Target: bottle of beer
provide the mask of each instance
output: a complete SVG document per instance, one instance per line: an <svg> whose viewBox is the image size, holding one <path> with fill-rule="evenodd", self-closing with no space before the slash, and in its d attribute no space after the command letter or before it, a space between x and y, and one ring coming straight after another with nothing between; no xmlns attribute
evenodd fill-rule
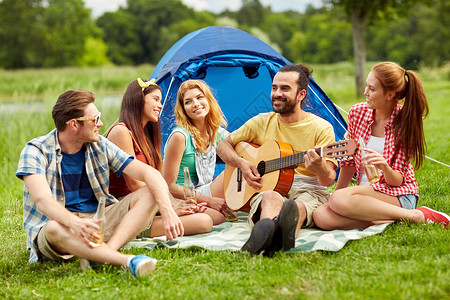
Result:
<svg viewBox="0 0 450 300"><path fill-rule="evenodd" d="M99 202L96 213L93 218L93 220L103 220L98 224L100 228L101 229L97 232L100 237L100 239L99 239L95 242L90 241L89 244L93 247L98 247L103 243L105 226L106 219L105 216L105 206L106 198L102 196L99 200ZM84 272L91 267L91 264L88 259L80 258L80 269Z"/></svg>
<svg viewBox="0 0 450 300"><path fill-rule="evenodd" d="M359 145L361 152L362 165L364 169L366 175L369 182L372 183L378 182L380 180L380 176L377 168L373 165L367 163L366 160L366 156L370 153L362 149L367 147L361 136L359 139Z"/></svg>
<svg viewBox="0 0 450 300"><path fill-rule="evenodd" d="M98 225L101 229L97 232L100 237L100 238L96 243L92 242L90 242L91 246L95 247L99 247L103 242L105 226L106 219L105 218L105 206L106 198L104 197L99 198L99 202L96 213L93 218L94 221L98 220L102 220Z"/></svg>
<svg viewBox="0 0 450 300"><path fill-rule="evenodd" d="M184 183L183 187L184 197L185 200L189 200L193 199L196 203L195 188L195 187L191 179L190 172L189 174L189 169L186 165L183 169L184 173Z"/></svg>

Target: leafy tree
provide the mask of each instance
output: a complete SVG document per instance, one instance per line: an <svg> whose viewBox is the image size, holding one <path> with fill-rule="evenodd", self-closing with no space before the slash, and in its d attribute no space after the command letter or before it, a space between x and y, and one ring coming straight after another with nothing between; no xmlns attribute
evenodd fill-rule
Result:
<svg viewBox="0 0 450 300"><path fill-rule="evenodd" d="M229 18L235 20L237 23L237 12L235 11L231 11L228 9L227 9L223 11L217 15L218 17L223 18Z"/></svg>
<svg viewBox="0 0 450 300"><path fill-rule="evenodd" d="M181 38L187 34L196 30L206 27L210 26L215 25L215 18L214 14L207 12L195 12L195 19L186 19L176 23L161 28L160 35L160 39L154 53L154 58L158 61L173 44Z"/></svg>
<svg viewBox="0 0 450 300"><path fill-rule="evenodd" d="M267 16L264 22L261 27L268 35L271 41L277 44L280 48L282 53L286 58L290 60L294 60L294 57L298 57L298 51L301 49L296 49L292 46L294 42L290 42L293 37L295 33L299 33L296 36L296 42L298 46L300 34L303 31L300 25L301 14L297 13L292 14L282 13L274 13Z"/></svg>
<svg viewBox="0 0 450 300"><path fill-rule="evenodd" d="M106 42L108 46L108 54L112 61L117 64L129 64L156 63L169 48L179 39L186 34L198 29L215 24L215 14L208 12L196 12L192 9L187 7L179 0L129 0L126 7L120 9L116 12L106 13L97 20L97 25L102 28L104 33L103 38Z"/></svg>
<svg viewBox="0 0 450 300"><path fill-rule="evenodd" d="M87 37L95 33L94 24L91 19L90 11L84 7L84 2L81 0L67 0L63 1L57 0L47 0L48 7L45 8L45 13L42 17L42 22L46 28L46 32L43 38L45 49L42 65L44 67L51 67L72 65L76 65L84 53L85 47L85 42Z"/></svg>
<svg viewBox="0 0 450 300"><path fill-rule="evenodd" d="M364 91L366 50L364 36L364 29L367 22L375 22L379 19L389 17L389 15L401 14L408 12L410 6L419 0L368 0L364 1L356 0L325 0L325 1L334 5L344 8L352 24L353 50L355 69L356 96L361 97Z"/></svg>
<svg viewBox="0 0 450 300"><path fill-rule="evenodd" d="M299 31L295 31L290 40L286 43L286 46L288 50L287 54L284 56L294 63L300 63L304 61L304 59L305 53L307 49L306 42L306 37L304 33Z"/></svg>
<svg viewBox="0 0 450 300"><path fill-rule="evenodd" d="M422 3L418 3L407 18L399 18L388 20L380 20L376 24L367 26L367 60L388 60L397 62L407 69L416 69L423 65L437 67L450 60L450 23L446 24L450 18L450 4L444 0L438 0L434 2L433 8Z"/></svg>
<svg viewBox="0 0 450 300"><path fill-rule="evenodd" d="M35 21L43 15L43 8L41 5L42 0L4 0L0 2L0 66L7 68L39 67L41 57L37 53L42 52L44 46L42 38L45 31L44 25Z"/></svg>
<svg viewBox="0 0 450 300"><path fill-rule="evenodd" d="M351 37L347 23L345 13L338 7L331 10L322 8L318 9L309 6L306 13L302 14L296 12L290 11L279 13L274 13L267 16L265 21L260 27L269 34L271 41L276 43L281 49L281 53L292 62L327 63L345 60L351 55Z"/></svg>
<svg viewBox="0 0 450 300"><path fill-rule="evenodd" d="M271 12L270 8L266 8L262 6L259 0L243 0L242 5L239 11L237 12L236 17L239 23L239 24L249 26L257 26L261 25L264 21L265 17Z"/></svg>
<svg viewBox="0 0 450 300"><path fill-rule="evenodd" d="M79 59L78 65L83 66L101 66L109 63L109 59L107 55L108 49L107 45L102 39L96 38L89 36L86 40L85 46L85 50L83 56Z"/></svg>
<svg viewBox="0 0 450 300"><path fill-rule="evenodd" d="M419 14L417 20L417 30L414 35L413 39L413 43L418 45L420 57L422 62L430 66L439 66L450 61L450 2L447 0L437 0L432 2L432 6L419 5L417 12Z"/></svg>
<svg viewBox="0 0 450 300"><path fill-rule="evenodd" d="M335 10L313 15L307 19L308 29L305 33L306 52L303 55L303 59L308 62L315 63L330 63L347 60L351 52L351 39L349 27L344 18L340 15L340 11Z"/></svg>
<svg viewBox="0 0 450 300"><path fill-rule="evenodd" d="M108 49L108 55L113 63L121 65L130 65L135 63L138 59L144 55L137 29L136 18L129 12L120 8L117 12L108 12L97 19L97 24L103 31L103 40L107 43Z"/></svg>
<svg viewBox="0 0 450 300"><path fill-rule="evenodd" d="M216 26L225 26L229 27L238 28L238 24L236 19L231 18L227 16L220 16L216 18L215 22Z"/></svg>
<svg viewBox="0 0 450 300"><path fill-rule="evenodd" d="M95 36L96 32L95 27L90 17L90 12L84 8L83 0L68 0L64 1L52 0L2 0L0 4L0 65L6 68L47 67L56 67L76 64L84 53L86 36Z"/></svg>
<svg viewBox="0 0 450 300"><path fill-rule="evenodd" d="M161 29L184 20L191 19L195 19L195 13L193 9L189 8L179 0L127 0L128 6L125 10L135 17L135 29L139 39L140 45L142 50L141 55L133 61L138 64L146 62L154 63L159 60L158 46L163 38L161 34Z"/></svg>
<svg viewBox="0 0 450 300"><path fill-rule="evenodd" d="M400 18L400 19L389 21L381 20L375 25L367 27L366 35L367 51L367 60L384 61L393 61L398 63L408 69L416 69L418 66L419 59L420 61L418 44L411 42L415 31L414 18Z"/></svg>

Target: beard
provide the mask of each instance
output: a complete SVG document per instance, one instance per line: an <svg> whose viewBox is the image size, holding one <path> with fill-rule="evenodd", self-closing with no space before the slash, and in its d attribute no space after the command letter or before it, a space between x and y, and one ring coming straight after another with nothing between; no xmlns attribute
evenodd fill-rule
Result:
<svg viewBox="0 0 450 300"><path fill-rule="evenodd" d="M296 108L297 103L295 100L286 98L287 97L272 97L271 100L273 111L280 114L282 116L288 116L292 115L295 111L295 106ZM284 101L284 106L283 104L279 105L274 105L274 100L279 100Z"/></svg>

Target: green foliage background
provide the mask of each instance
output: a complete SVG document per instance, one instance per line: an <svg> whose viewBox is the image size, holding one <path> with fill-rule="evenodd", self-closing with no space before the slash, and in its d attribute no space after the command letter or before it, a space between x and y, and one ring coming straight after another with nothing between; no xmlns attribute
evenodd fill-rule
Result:
<svg viewBox="0 0 450 300"><path fill-rule="evenodd" d="M351 25L343 8L331 5L327 0L322 8L308 7L304 13L292 11L273 13L270 7L264 7L259 0L244 0L239 12L225 11L219 14L204 11L198 12L186 6L179 0L128 0L126 6L114 12L107 12L95 20L82 0L2 0L0 4L0 67L5 69L104 65L110 63L121 65L138 65L144 63L157 63L164 53L179 39L188 33L207 26L232 26L249 32L270 44L293 63L330 63L351 60L353 55ZM388 8L367 24L365 32L367 59L377 61L388 60L397 62L409 69L416 69L423 65L438 67L450 60L450 2L445 0L419 0L410 2L415 4L399 10ZM367 0L365 2L375 2L381 0Z"/></svg>

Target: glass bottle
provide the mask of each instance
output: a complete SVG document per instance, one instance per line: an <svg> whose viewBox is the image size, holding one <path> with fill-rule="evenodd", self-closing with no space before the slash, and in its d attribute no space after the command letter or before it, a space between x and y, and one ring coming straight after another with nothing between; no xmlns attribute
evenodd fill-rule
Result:
<svg viewBox="0 0 450 300"><path fill-rule="evenodd" d="M98 207L96 213L93 218L94 221L98 220L102 220L97 225L101 228L100 229L97 233L100 237L100 239L96 242L89 242L91 246L95 247L99 247L103 242L105 226L106 219L105 218L105 206L106 198L104 197L100 197Z"/></svg>
<svg viewBox="0 0 450 300"><path fill-rule="evenodd" d="M228 222L233 222L238 220L238 217L236 216L236 212L234 211L233 210L234 216L231 214L230 213L230 212L226 210L224 210L225 215L227 223Z"/></svg>
<svg viewBox="0 0 450 300"><path fill-rule="evenodd" d="M378 182L380 180L380 176L377 168L373 165L367 163L366 161L366 157L369 153L370 152L366 151L362 149L367 147L361 136L359 139L359 147L361 151L361 162L363 166L366 175L369 182L372 183Z"/></svg>
<svg viewBox="0 0 450 300"><path fill-rule="evenodd" d="M189 174L189 169L186 165L183 169L184 173L184 183L183 187L184 197L185 200L193 200L197 203L196 197L195 194L195 187L191 179L190 172Z"/></svg>

